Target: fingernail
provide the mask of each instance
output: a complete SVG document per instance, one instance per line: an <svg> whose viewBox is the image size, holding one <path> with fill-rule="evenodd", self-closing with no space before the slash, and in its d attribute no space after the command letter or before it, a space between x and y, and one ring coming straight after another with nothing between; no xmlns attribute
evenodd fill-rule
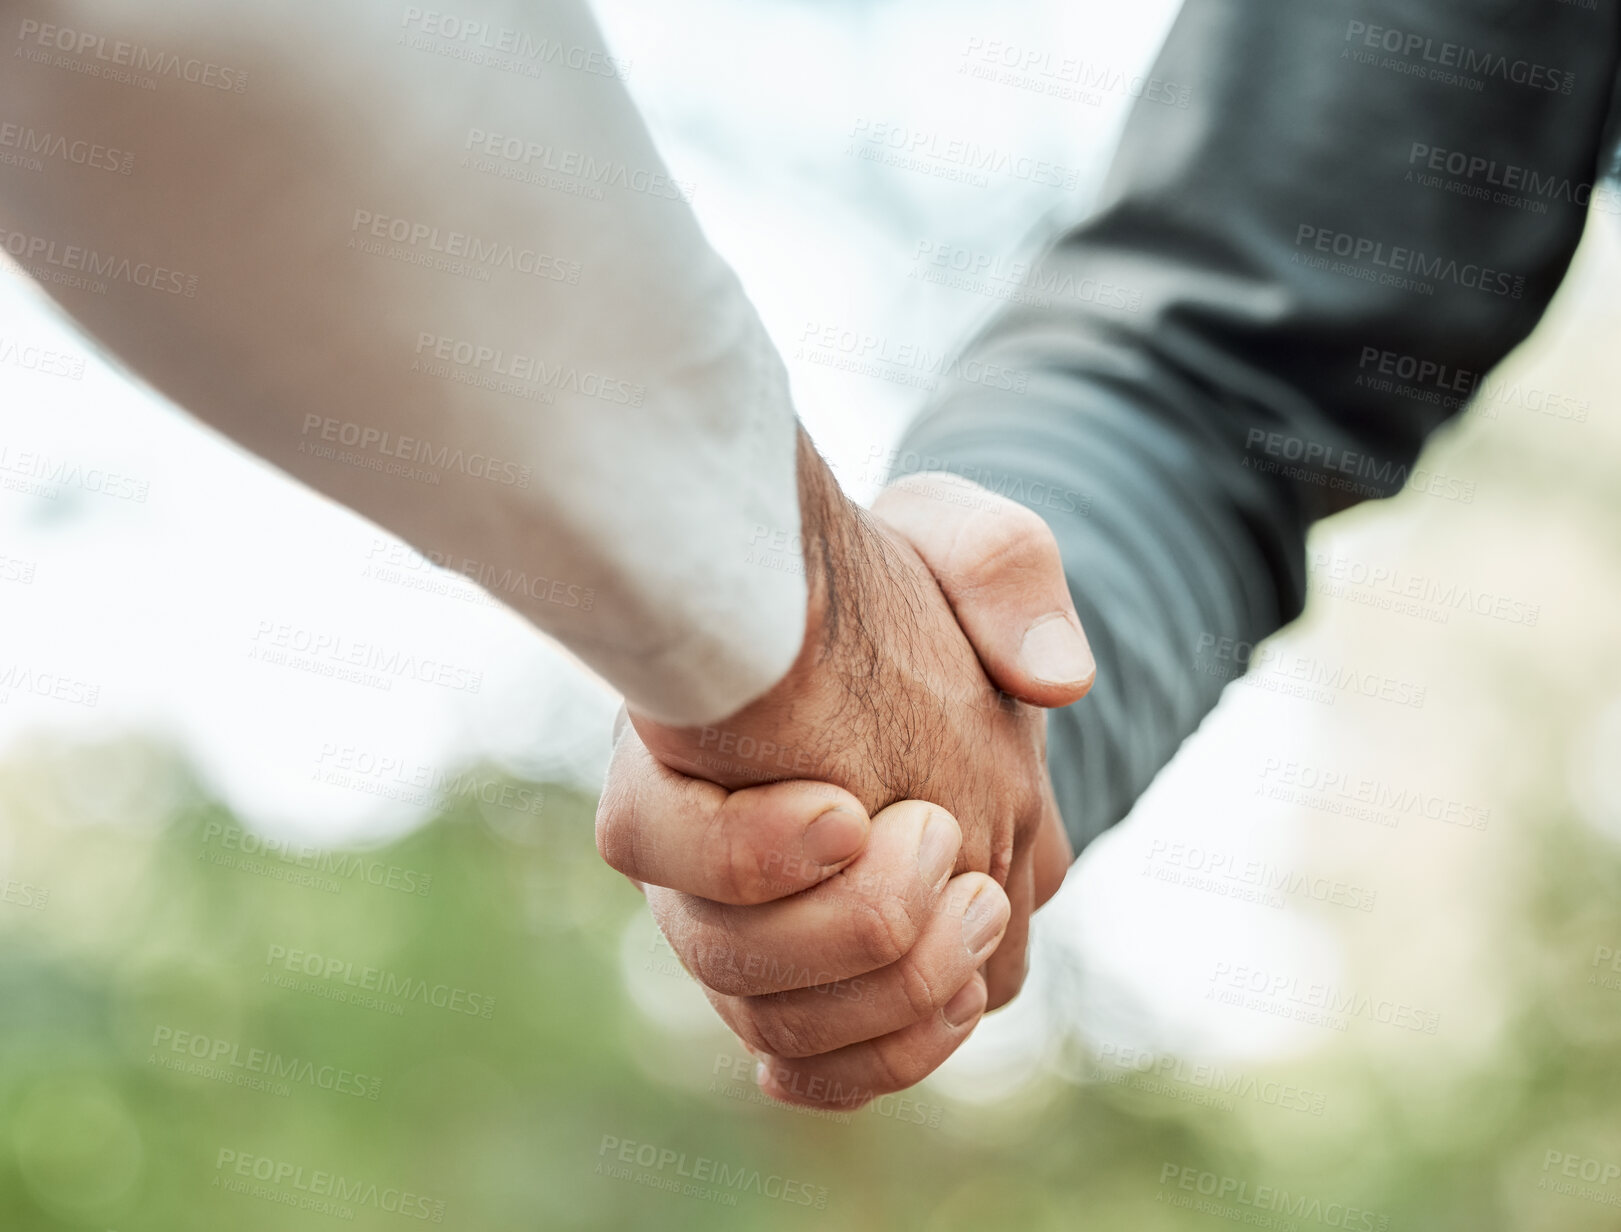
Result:
<svg viewBox="0 0 1621 1232"><path fill-rule="evenodd" d="M1050 684L1080 684L1092 678L1096 671L1095 661L1083 632L1063 613L1053 613L1035 623L1027 632L1021 645L1020 658L1023 669L1040 682Z"/></svg>
<svg viewBox="0 0 1621 1232"><path fill-rule="evenodd" d="M961 840L960 830L949 817L936 810L932 810L920 840L918 861L920 873L925 884L932 888L944 881L954 866Z"/></svg>
<svg viewBox="0 0 1621 1232"><path fill-rule="evenodd" d="M769 1067L765 1061L759 1061L756 1067L754 1076L756 1085L763 1087L769 1077Z"/></svg>
<svg viewBox="0 0 1621 1232"><path fill-rule="evenodd" d="M963 920L964 942L970 954L975 960L979 960L991 951L1005 930L1011 911L1010 904L1004 895L981 890L968 905Z"/></svg>
<svg viewBox="0 0 1621 1232"><path fill-rule="evenodd" d="M977 977L972 979L950 999L942 1009L942 1016L949 1026L955 1028L963 1026L980 1013L985 1003L985 994L983 982Z"/></svg>
<svg viewBox="0 0 1621 1232"><path fill-rule="evenodd" d="M826 866L837 864L852 857L861 849L867 838L868 826L866 820L842 806L838 806L817 817L806 829L803 836L803 851L806 858L816 864Z"/></svg>

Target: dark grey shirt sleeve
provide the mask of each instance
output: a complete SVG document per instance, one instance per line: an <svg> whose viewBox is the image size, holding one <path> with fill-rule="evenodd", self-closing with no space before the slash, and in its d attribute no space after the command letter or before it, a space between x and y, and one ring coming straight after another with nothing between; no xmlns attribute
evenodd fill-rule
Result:
<svg viewBox="0 0 1621 1232"><path fill-rule="evenodd" d="M1188 0L1151 75L1189 87L1176 98L1136 104L1096 213L1053 246L1021 287L1022 299L972 340L954 379L904 438L895 471L954 470L1046 516L1060 543L1072 592L1100 665L1091 696L1053 716L1050 731L1053 781L1076 851L1123 816L1241 668L1241 651L1295 617L1304 603L1306 530L1316 518L1401 488L1427 435L1457 410L1483 375L1530 331L1560 282L1583 228L1615 82L1621 27L1617 0L1581 5L1521 0ZM973 375L1019 373L1013 391Z"/></svg>

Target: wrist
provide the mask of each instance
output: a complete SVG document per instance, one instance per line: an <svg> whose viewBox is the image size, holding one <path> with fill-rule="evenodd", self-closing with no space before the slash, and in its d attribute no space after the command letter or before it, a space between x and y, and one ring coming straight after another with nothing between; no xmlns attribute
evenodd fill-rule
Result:
<svg viewBox="0 0 1621 1232"><path fill-rule="evenodd" d="M862 581L854 563L861 558L863 538L871 534L858 507L848 499L803 429L798 429L796 449L796 478L800 519L798 540L807 600L799 649L781 676L738 711L717 722L729 722L748 715L777 696L790 693L827 661L842 638L850 635L850 622L840 616L852 601L851 591ZM657 721L630 705L628 715L649 748L662 747L658 732L678 730Z"/></svg>
<svg viewBox="0 0 1621 1232"><path fill-rule="evenodd" d="M798 437L797 467L802 557L807 594L805 629L801 650L787 677L826 658L840 639L842 618L862 574L856 566L863 553L863 541L869 532L857 507L847 497L802 427Z"/></svg>

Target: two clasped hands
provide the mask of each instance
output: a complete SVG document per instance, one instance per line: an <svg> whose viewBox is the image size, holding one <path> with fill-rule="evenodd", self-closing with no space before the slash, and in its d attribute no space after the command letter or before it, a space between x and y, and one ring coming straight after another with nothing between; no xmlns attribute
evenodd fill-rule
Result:
<svg viewBox="0 0 1621 1232"><path fill-rule="evenodd" d="M803 435L798 460L804 563L810 598L805 642L790 672L769 692L720 725L675 729L632 712L620 725L597 820L597 845L609 864L642 885L657 925L729 1027L759 1060L758 1079L766 1093L791 1103L849 1109L922 1080L965 1040L984 1013L1009 1001L1023 985L1030 914L1057 892L1072 857L1046 772L1044 707L1067 705L1086 694L1095 673L1051 533L1037 514L952 475L915 475L887 487L868 514L849 502Z"/></svg>

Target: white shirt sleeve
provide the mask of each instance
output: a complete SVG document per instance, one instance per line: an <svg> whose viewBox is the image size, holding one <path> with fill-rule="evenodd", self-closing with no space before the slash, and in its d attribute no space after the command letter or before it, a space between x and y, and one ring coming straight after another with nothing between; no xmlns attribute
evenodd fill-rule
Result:
<svg viewBox="0 0 1621 1232"><path fill-rule="evenodd" d="M6 68L0 75L0 122L37 148L58 138L94 155L45 159L43 171L0 163L0 245L139 377L248 448L478 581L568 647L652 716L678 724L715 721L768 690L790 667L803 639L806 591L800 563L794 420L783 366L734 275L706 241L687 202L702 186L673 181L657 154L583 0L461 0L434 8L353 0L176 0L157 7L138 0L0 1Z"/></svg>

